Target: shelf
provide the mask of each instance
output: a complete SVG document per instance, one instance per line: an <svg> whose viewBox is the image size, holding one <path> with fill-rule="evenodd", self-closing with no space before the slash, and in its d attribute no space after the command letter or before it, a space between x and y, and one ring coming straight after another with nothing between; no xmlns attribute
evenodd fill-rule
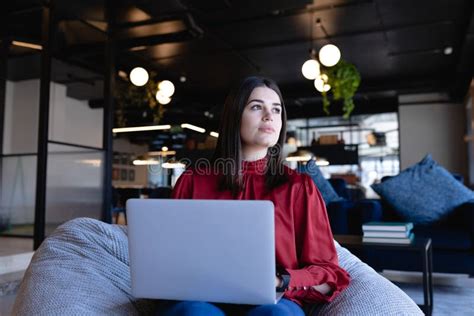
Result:
<svg viewBox="0 0 474 316"><path fill-rule="evenodd" d="M338 165L359 164L358 145L352 144L334 144L332 145L317 145L305 147L301 147L297 148L311 151L315 156L324 158L328 160L331 165Z"/></svg>

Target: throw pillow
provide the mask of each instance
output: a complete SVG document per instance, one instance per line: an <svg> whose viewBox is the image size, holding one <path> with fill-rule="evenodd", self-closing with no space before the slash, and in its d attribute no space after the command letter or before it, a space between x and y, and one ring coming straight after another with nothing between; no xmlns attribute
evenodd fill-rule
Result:
<svg viewBox="0 0 474 316"><path fill-rule="evenodd" d="M343 200L344 199L338 196L338 195L327 179L325 179L322 173L317 165L314 160L310 160L306 165L298 167L298 171L304 173L308 174L312 179L319 190L324 200L326 205L332 202Z"/></svg>
<svg viewBox="0 0 474 316"><path fill-rule="evenodd" d="M381 183L372 185L373 189L394 208L397 213L406 220L418 224L430 224L441 219L463 203L474 199L474 192L455 179L448 171L432 159L431 155L428 155L418 163L406 169L396 176L390 178Z"/></svg>

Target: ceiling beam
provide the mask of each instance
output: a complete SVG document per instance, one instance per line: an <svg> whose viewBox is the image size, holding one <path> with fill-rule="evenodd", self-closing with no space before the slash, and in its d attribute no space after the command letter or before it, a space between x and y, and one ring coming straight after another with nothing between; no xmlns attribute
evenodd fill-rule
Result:
<svg viewBox="0 0 474 316"><path fill-rule="evenodd" d="M334 4L314 5L308 5L303 8L289 9L281 10L277 10L263 14L247 17L235 19L215 19L211 21L208 21L208 26L213 27L211 26L222 27L228 25L252 22L254 21L271 20L279 18L305 14L318 12L335 9L357 7L363 5L372 4L375 0L348 0L343 3ZM198 10L192 10L199 14L203 14Z"/></svg>
<svg viewBox="0 0 474 316"><path fill-rule="evenodd" d="M264 42L244 45L236 45L232 47L232 49L223 48L210 50L202 53L192 53L193 57L205 56L224 52L228 52L232 50L241 51L260 49L275 48L277 47L293 45L302 43L306 43L312 40L316 41L330 38L331 40L362 36L372 35L376 34L415 28L421 27L441 25L451 25L455 23L450 20L441 20L441 21L417 23L399 25L395 25L390 27L376 27L368 29L356 31L343 32L329 36L317 36L312 39L307 36L302 36L297 38L286 40L281 40ZM157 58L153 58L154 61L164 60L172 58L181 57L191 54L191 53L178 53L171 56ZM400 52L390 52L396 54Z"/></svg>

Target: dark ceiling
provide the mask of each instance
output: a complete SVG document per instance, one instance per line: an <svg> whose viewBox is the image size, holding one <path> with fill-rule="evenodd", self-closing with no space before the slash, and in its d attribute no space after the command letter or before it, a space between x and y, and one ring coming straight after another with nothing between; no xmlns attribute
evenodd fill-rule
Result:
<svg viewBox="0 0 474 316"><path fill-rule="evenodd" d="M157 73L158 79L170 79L176 84L176 93L166 112L163 123L188 122L214 128L218 123L218 115L226 94L234 81L243 76L257 74L271 77L279 83L291 118L321 116L321 99L312 82L302 77L301 68L311 47L318 49L328 43L335 43L342 51L342 58L356 65L361 74L362 82L355 99L356 113L375 113L397 109L399 94L436 92L447 93L452 101L463 100L474 71L474 17L472 0L259 0L153 0L121 1L113 2L116 10L118 49L117 69L129 72L134 66L142 66ZM53 80L67 85L69 96L92 101L90 105L101 106L105 31L104 2L91 0L55 1L54 12L58 27L54 40ZM18 40L41 43L41 1L24 1L11 3L4 24L5 37ZM10 80L21 80L39 77L39 55L37 51L11 46L8 71ZM128 111L129 125L139 125L151 123L141 109ZM338 105L333 105L332 114L339 114ZM444 54L447 47L452 47L452 54ZM186 75L187 81L181 84L179 78ZM213 119L203 114L207 112L214 114Z"/></svg>

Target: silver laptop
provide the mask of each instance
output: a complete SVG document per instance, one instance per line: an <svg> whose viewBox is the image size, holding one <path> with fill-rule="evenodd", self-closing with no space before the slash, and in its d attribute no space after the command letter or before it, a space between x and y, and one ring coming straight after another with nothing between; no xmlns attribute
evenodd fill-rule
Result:
<svg viewBox="0 0 474 316"><path fill-rule="evenodd" d="M132 290L132 294L138 298L203 301L223 303L262 305L276 303L283 294L276 292L275 283L274 207L271 201L199 200L146 199L129 199L127 203L127 214Z"/></svg>

